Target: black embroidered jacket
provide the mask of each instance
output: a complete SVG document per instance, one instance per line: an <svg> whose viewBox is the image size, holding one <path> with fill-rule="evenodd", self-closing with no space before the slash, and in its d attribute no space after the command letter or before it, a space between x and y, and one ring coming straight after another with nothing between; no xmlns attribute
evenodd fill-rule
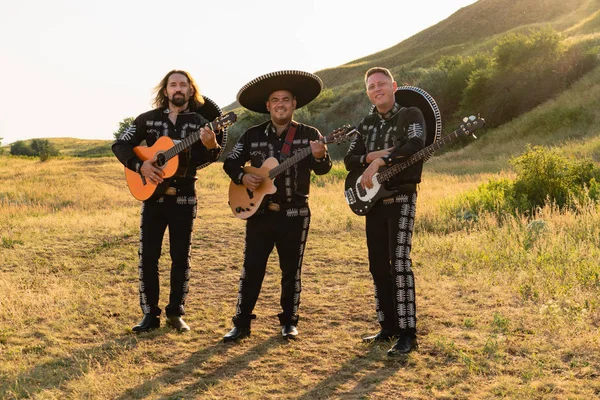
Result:
<svg viewBox="0 0 600 400"><path fill-rule="evenodd" d="M281 152L289 127L278 137L270 120L262 124L249 128L242 136L225 159L223 168L235 184L242 184L243 166L249 161L251 166L259 168L267 158L274 157L281 163ZM320 175L328 173L332 166L330 157L328 153L320 160L314 158L312 153L277 176L274 182L277 188L277 192L271 196L270 201L298 205L305 203L308 197L311 170ZM310 146L309 141L317 140L322 137L318 130L310 126L298 123L290 151L290 157L304 148Z"/></svg>
<svg viewBox="0 0 600 400"><path fill-rule="evenodd" d="M407 157L424 148L425 142L425 124L422 112L417 107L401 107L396 103L388 119L376 112L370 114L361 121L357 128L359 133L352 142L344 159L344 163L348 171L358 168L367 168L369 164L365 162L367 154L371 152L395 147L391 154L383 158L388 167L401 162ZM420 183L421 177L423 162L418 162L397 174L387 185L390 190L400 185L410 183Z"/></svg>
<svg viewBox="0 0 600 400"><path fill-rule="evenodd" d="M137 172L143 163L133 152L133 148L145 140L148 147L152 146L161 136L169 136L176 143L197 131L208 122L203 116L196 112L186 111L178 114L175 126L168 117L169 109L162 108L149 111L138 116L133 123L112 145L113 154L128 168ZM203 145L201 141L197 141L189 148L179 153L179 167L175 177L181 177L194 178L198 167L208 162L216 161L219 156L221 148L218 146L210 150Z"/></svg>

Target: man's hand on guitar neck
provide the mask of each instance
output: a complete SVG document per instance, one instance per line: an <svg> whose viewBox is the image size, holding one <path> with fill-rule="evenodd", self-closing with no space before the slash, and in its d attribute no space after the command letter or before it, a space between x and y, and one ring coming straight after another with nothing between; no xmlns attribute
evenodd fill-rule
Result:
<svg viewBox="0 0 600 400"><path fill-rule="evenodd" d="M200 131L200 138L203 145L209 150L211 150L218 146L218 142L217 141L215 132L207 125L206 126L201 128Z"/></svg>
<svg viewBox="0 0 600 400"><path fill-rule="evenodd" d="M247 173L243 175L242 180L243 185L247 187L249 190L254 191L258 188L263 181L263 177L260 176L255 174Z"/></svg>
<svg viewBox="0 0 600 400"><path fill-rule="evenodd" d="M325 157L326 152L326 148L325 144L320 141L316 140L317 141L310 141L310 145L312 154L315 159L321 159Z"/></svg>
<svg viewBox="0 0 600 400"><path fill-rule="evenodd" d="M162 170L154 165L156 161L156 155L153 159L144 161L140 169L140 173L153 184L158 185L164 181L162 177L164 174Z"/></svg>

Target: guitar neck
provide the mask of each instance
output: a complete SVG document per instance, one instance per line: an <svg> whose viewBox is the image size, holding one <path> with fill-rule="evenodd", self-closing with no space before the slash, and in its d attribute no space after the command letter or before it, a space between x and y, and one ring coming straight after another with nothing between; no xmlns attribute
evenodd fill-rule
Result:
<svg viewBox="0 0 600 400"><path fill-rule="evenodd" d="M288 158L280 164L269 171L269 178L273 179L277 176L284 171L297 163L309 155L312 151L310 146L305 148L304 148L299 151L291 157ZM320 142L327 143L324 138L319 140Z"/></svg>
<svg viewBox="0 0 600 400"><path fill-rule="evenodd" d="M168 150L164 152L165 160L166 162L178 154L192 145L200 139L200 130L194 132L182 140L174 146ZM215 129L212 121L207 125L211 130Z"/></svg>
<svg viewBox="0 0 600 400"><path fill-rule="evenodd" d="M412 155L404 161L389 168L377 175L377 180L379 183L383 183L389 180L401 171L431 155L440 148L459 137L462 130L458 129L453 132L436 141L436 142L428 146L416 153Z"/></svg>

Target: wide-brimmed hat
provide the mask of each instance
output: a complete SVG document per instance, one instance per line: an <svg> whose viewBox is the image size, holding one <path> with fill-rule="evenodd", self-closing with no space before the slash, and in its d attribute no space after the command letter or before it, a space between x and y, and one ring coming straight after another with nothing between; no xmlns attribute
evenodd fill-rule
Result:
<svg viewBox="0 0 600 400"><path fill-rule="evenodd" d="M222 114L222 111L218 105L214 101L208 97L203 95L205 101L203 106L195 111L211 122L213 121ZM215 132L217 141L221 147L221 151L219 155L220 156L226 146L227 140L227 126L220 131ZM198 166L197 170L205 167L211 164L211 161Z"/></svg>
<svg viewBox="0 0 600 400"><path fill-rule="evenodd" d="M424 131L426 132L425 145L427 146L433 143L441 137L442 131L442 125L441 114L436 102L431 95L424 90L420 88L412 86L399 86L395 93L395 100L401 107L409 107L413 106L420 109L424 116L426 126ZM373 105L370 111L371 113L375 111L375 106Z"/></svg>
<svg viewBox="0 0 600 400"><path fill-rule="evenodd" d="M270 94L279 90L286 90L291 92L296 98L296 110L309 103L318 96L322 89L323 84L320 78L312 73L294 70L284 70L266 74L258 77L248 83L241 88L237 95L237 101L244 107L252 111L268 114L269 112L266 107L266 102Z"/></svg>

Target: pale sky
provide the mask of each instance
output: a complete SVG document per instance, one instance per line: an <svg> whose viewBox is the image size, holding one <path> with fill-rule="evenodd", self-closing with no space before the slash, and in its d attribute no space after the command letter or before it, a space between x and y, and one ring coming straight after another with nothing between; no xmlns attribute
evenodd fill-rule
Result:
<svg viewBox="0 0 600 400"><path fill-rule="evenodd" d="M244 0L199 1L113 0L8 0L0 2L0 75L3 79L3 94L0 98L0 135L3 145L19 140L52 137L67 137L91 139L112 139L120 121L151 109L152 88L172 69L182 69L191 72L202 92L223 108L233 102L238 91L244 84L260 75L283 69L294 69L312 72L340 65L390 47L446 18L462 7L472 4L476 0L423 0L412 2L401 0L311 0L304 1Z"/></svg>

